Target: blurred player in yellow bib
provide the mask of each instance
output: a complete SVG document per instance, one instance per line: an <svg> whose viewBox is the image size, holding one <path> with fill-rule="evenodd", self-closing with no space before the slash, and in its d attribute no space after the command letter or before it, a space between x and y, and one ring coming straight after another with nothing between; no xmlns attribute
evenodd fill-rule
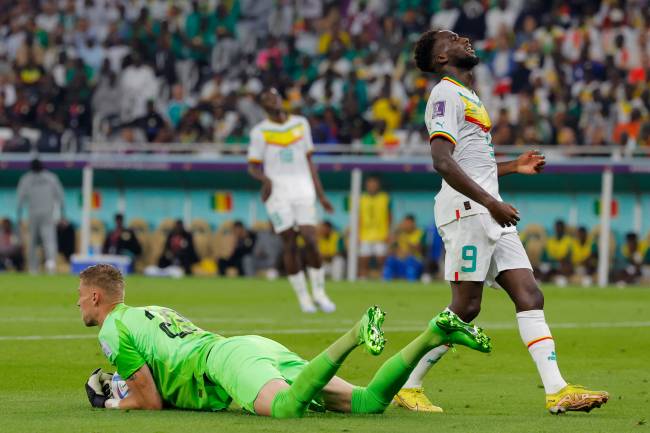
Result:
<svg viewBox="0 0 650 433"><path fill-rule="evenodd" d="M365 182L365 192L361 195L360 202L359 216L360 220L359 229L359 238L360 242L359 257L359 275L363 278L367 277L371 261L374 257L378 269L382 269L388 250L388 241L392 217L390 196L385 192L381 190L381 183L379 178L375 176L369 176Z"/></svg>

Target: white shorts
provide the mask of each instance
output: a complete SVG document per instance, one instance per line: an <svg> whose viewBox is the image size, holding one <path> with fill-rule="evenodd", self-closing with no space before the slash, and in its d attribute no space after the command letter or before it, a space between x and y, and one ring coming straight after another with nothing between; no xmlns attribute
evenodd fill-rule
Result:
<svg viewBox="0 0 650 433"><path fill-rule="evenodd" d="M282 198L277 198L272 195L265 203L266 209L270 220L276 233L280 233L296 226L307 225L317 225L317 213L315 203L315 199L309 198L290 199Z"/></svg>
<svg viewBox="0 0 650 433"><path fill-rule="evenodd" d="M365 242L361 241L359 251L359 256L364 257L369 257L374 256L381 257L386 256L387 252L387 244L384 242Z"/></svg>
<svg viewBox="0 0 650 433"><path fill-rule="evenodd" d="M509 269L533 269L516 230L500 227L489 214L478 214L462 218L437 228L444 242L446 251L445 260L445 279L449 281L483 281L494 287L499 287L495 280L499 273Z"/></svg>

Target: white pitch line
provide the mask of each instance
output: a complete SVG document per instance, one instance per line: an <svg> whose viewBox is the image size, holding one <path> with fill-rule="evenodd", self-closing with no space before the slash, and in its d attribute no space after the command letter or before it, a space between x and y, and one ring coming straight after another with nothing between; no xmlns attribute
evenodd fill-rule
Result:
<svg viewBox="0 0 650 433"><path fill-rule="evenodd" d="M259 334L291 335L333 333L340 333L347 332L349 328L338 328L313 329L297 328L273 329L275 328L260 329L216 330L215 332L226 335L236 335ZM575 323L559 323L553 324L549 327L556 329L584 329L607 328L646 328L650 327L650 321L628 321L624 322L597 322ZM89 334L66 334L64 335L38 335L16 336L17 335L4 336L0 335L0 341L29 341L52 340L72 340L95 339L97 335ZM415 332L423 330L422 326L388 326L383 329L388 333L391 332ZM486 323L484 326L486 330L494 329L501 330L513 330L518 328L514 323Z"/></svg>

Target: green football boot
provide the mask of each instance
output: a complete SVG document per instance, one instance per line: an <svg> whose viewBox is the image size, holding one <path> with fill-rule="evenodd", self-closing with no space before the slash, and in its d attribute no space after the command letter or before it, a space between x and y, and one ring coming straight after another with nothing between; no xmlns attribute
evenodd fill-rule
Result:
<svg viewBox="0 0 650 433"><path fill-rule="evenodd" d="M383 351L386 342L383 331L381 327L384 321L385 316L385 312L381 310L377 305L369 308L363 316L361 320L358 339L359 345L364 344L368 352L373 355L378 355Z"/></svg>
<svg viewBox="0 0 650 433"><path fill-rule="evenodd" d="M449 343L463 345L475 350L486 353L490 352L492 348L490 339L481 328L463 321L454 313L447 310L432 319L429 326L435 332L437 328L445 333Z"/></svg>

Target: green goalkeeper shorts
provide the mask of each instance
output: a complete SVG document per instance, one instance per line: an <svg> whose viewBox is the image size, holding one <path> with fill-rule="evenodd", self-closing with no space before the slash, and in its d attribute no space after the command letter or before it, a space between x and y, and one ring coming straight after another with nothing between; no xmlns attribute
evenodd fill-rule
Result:
<svg viewBox="0 0 650 433"><path fill-rule="evenodd" d="M279 343L260 336L251 335L226 338L216 343L209 354L206 367L206 374L211 381L220 385L236 403L249 412L254 413L254 403L262 387L272 380L277 379L284 380L291 384L306 365L306 361Z"/></svg>

